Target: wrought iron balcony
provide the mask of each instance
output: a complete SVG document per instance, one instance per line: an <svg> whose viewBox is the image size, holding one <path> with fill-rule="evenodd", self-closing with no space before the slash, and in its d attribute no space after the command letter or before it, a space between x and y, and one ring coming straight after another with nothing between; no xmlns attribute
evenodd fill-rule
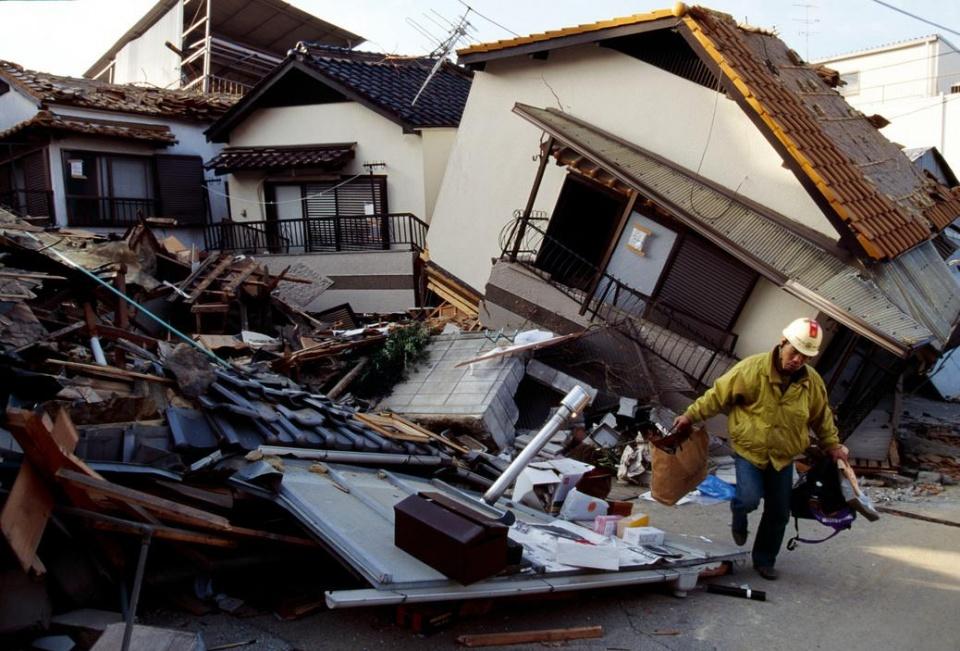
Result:
<svg viewBox="0 0 960 651"><path fill-rule="evenodd" d="M411 213L390 213L390 214L309 218L247 222L221 222L204 226L204 245L207 250L235 251L249 253L317 253L347 251L383 250L403 248L418 251L425 249L427 225Z"/></svg>

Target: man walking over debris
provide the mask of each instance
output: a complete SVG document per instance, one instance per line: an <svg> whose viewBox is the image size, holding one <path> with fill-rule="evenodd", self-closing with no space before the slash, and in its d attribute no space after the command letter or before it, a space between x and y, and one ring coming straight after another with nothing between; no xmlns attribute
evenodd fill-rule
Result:
<svg viewBox="0 0 960 651"><path fill-rule="evenodd" d="M774 580L779 576L774 566L789 519L793 472L792 460L808 447L810 428L816 433L821 447L835 459L846 459L846 449L840 445L838 433L828 401L826 387L820 375L805 362L818 354L822 340L822 329L816 320L804 318L792 321L783 331L780 343L771 353L761 353L745 358L723 375L673 423L679 434L689 430L693 423L703 421L719 413L727 414L730 440L735 454L736 494L731 502L733 539L740 547L748 541L747 515L757 509L762 497L765 505L751 554L754 566L763 579Z"/></svg>

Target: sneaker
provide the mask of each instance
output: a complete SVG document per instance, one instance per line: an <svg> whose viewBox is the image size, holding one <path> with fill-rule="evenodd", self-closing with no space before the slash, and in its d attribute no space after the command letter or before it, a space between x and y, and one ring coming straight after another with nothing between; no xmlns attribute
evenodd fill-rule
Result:
<svg viewBox="0 0 960 651"><path fill-rule="evenodd" d="M739 530L735 528L731 528L731 532L733 539L737 546L743 546L746 544L748 536L748 530Z"/></svg>
<svg viewBox="0 0 960 651"><path fill-rule="evenodd" d="M774 567L770 566L761 566L755 565L754 568L759 575L763 578L767 580L777 580L779 573Z"/></svg>

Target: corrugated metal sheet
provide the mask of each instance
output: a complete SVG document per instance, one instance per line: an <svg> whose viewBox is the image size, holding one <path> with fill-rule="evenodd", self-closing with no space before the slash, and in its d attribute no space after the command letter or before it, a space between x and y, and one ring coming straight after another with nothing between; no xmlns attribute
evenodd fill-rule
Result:
<svg viewBox="0 0 960 651"><path fill-rule="evenodd" d="M935 338L941 340L960 307L933 308L938 296L941 303L957 304L956 286L946 266L931 245L926 244L892 262L876 265L876 279L871 272L843 261L830 252L741 200L734 194L715 187L697 176L634 145L626 143L558 111L517 105L515 111L546 130L556 138L676 213L709 238L726 245L730 252L745 257L769 276L780 275L779 282L785 285L789 280L819 298L818 305L832 306L831 316L858 332L865 328L906 351ZM908 293L913 286L927 298L906 300L903 292L891 292L901 286Z"/></svg>

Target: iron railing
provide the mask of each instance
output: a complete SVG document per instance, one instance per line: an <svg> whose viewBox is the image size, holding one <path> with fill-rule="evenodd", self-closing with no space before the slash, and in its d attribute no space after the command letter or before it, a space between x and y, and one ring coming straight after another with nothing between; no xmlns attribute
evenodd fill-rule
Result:
<svg viewBox="0 0 960 651"><path fill-rule="evenodd" d="M581 314L613 326L701 384L708 384L733 363L732 353L737 341L737 335L688 312L657 300L623 281L605 272L545 232L547 216L533 213L524 224L519 211L501 232L502 259L518 263L536 272L554 287L581 305Z"/></svg>
<svg viewBox="0 0 960 651"><path fill-rule="evenodd" d="M316 253L346 251L384 250L409 248L417 251L424 250L426 243L427 225L411 213L392 213L376 215L302 218L298 219L249 222L226 221L204 226L204 244L206 249L250 253Z"/></svg>
<svg viewBox="0 0 960 651"><path fill-rule="evenodd" d="M0 192L0 205L21 218L46 218L53 222L55 216L53 194L52 190L33 190L17 189Z"/></svg>
<svg viewBox="0 0 960 651"><path fill-rule="evenodd" d="M130 226L138 223L141 218L153 217L158 215L159 202L153 199L137 198L107 197L66 195L67 209L67 223L72 226Z"/></svg>

